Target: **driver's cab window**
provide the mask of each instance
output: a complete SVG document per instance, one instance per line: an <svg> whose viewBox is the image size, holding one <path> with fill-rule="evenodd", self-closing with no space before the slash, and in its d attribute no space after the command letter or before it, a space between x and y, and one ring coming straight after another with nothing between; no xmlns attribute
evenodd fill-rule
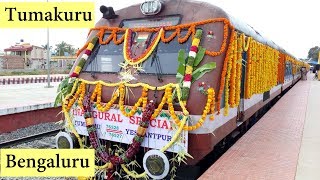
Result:
<svg viewBox="0 0 320 180"><path fill-rule="evenodd" d="M112 40L110 43L105 45L97 44L93 50L91 55L88 59L86 64L84 67L84 72L107 72L111 73L114 72L119 72L120 68L119 64L124 61L123 60L123 46L121 45L115 45ZM106 33L103 38L103 42L104 41L108 38L110 34ZM118 39L122 37L123 34L119 34L117 35Z"/></svg>

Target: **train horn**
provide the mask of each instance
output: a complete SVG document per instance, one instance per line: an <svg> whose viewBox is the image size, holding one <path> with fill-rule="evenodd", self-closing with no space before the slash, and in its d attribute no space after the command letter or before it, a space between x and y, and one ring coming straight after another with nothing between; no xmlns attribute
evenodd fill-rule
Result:
<svg viewBox="0 0 320 180"><path fill-rule="evenodd" d="M106 19L114 19L118 17L118 15L116 15L113 9L113 7L100 6L102 7L100 7L100 11L103 15L103 18Z"/></svg>

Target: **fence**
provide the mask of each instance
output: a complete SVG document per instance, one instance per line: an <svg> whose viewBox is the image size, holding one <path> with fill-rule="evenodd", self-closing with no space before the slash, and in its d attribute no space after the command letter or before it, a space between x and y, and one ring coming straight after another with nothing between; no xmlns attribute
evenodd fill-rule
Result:
<svg viewBox="0 0 320 180"><path fill-rule="evenodd" d="M48 82L46 77L42 76L44 77L23 77L1 78L0 76L0 85L18 84L22 84L37 83L44 83ZM52 76L54 77L50 77L50 82L60 82L67 76Z"/></svg>

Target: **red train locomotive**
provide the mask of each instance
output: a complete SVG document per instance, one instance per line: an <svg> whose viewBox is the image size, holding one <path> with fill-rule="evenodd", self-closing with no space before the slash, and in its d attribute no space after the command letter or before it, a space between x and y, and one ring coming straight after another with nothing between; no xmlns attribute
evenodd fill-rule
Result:
<svg viewBox="0 0 320 180"><path fill-rule="evenodd" d="M218 143L240 127L244 126L274 99L300 79L300 68L307 65L300 61L273 42L263 37L250 26L231 17L221 9L208 3L185 0L153 0L130 6L114 12L112 7L100 7L103 17L89 33L87 43L79 52L78 58L68 77L61 86L64 91L65 98L62 104L67 124L66 132L59 134L57 141L59 148L66 142L70 148L87 147L96 149L97 169L111 177L143 178L148 176L154 179L162 179L166 177L175 177L174 173L178 167L184 164L195 165L215 148ZM133 167L140 162L140 172Z"/></svg>

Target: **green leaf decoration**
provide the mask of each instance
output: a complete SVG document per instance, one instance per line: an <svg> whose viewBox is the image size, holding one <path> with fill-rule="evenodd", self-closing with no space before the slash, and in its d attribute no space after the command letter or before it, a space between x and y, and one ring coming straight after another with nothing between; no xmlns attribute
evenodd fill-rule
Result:
<svg viewBox="0 0 320 180"><path fill-rule="evenodd" d="M62 104L62 102L66 95L67 95L72 92L71 91L75 81L73 79L69 84L69 77L68 77L64 79L63 79L59 85L58 84L57 93L58 93L55 99L54 106L55 107L56 107L60 104Z"/></svg>
<svg viewBox="0 0 320 180"><path fill-rule="evenodd" d="M186 50L182 49L180 51L179 49L178 56L178 61L179 63L184 65L185 63L185 51Z"/></svg>
<svg viewBox="0 0 320 180"><path fill-rule="evenodd" d="M128 113L132 110L131 109L127 107L125 110L127 114Z"/></svg>
<svg viewBox="0 0 320 180"><path fill-rule="evenodd" d="M140 116L142 112L141 109L137 109L137 112Z"/></svg>
<svg viewBox="0 0 320 180"><path fill-rule="evenodd" d="M62 100L62 93L58 93L58 94L56 98L54 103L54 107L57 107L58 105Z"/></svg>
<svg viewBox="0 0 320 180"><path fill-rule="evenodd" d="M194 65L194 67L197 67L203 59L204 58L206 49L200 46L199 46L197 54L195 58Z"/></svg>
<svg viewBox="0 0 320 180"><path fill-rule="evenodd" d="M167 120L168 119L172 118L171 117L171 115L166 113Z"/></svg>
<svg viewBox="0 0 320 180"><path fill-rule="evenodd" d="M179 64L177 71L177 73L181 74L182 75L186 74L185 73L185 66L183 64Z"/></svg>
<svg viewBox="0 0 320 180"><path fill-rule="evenodd" d="M202 35L202 29L200 29L196 30L196 32L195 37L199 39L201 39Z"/></svg>
<svg viewBox="0 0 320 180"><path fill-rule="evenodd" d="M190 56L189 55L187 62L188 60L187 65L188 65L192 67L194 66L195 58Z"/></svg>
<svg viewBox="0 0 320 180"><path fill-rule="evenodd" d="M182 74L178 73L177 72L176 79L177 79L177 83L182 83L184 76Z"/></svg>
<svg viewBox="0 0 320 180"><path fill-rule="evenodd" d="M189 93L189 91L190 89L186 87L181 87L181 100L183 101L187 100Z"/></svg>
<svg viewBox="0 0 320 180"><path fill-rule="evenodd" d="M216 68L216 64L215 62L211 62L206 64L205 64L202 66L196 69L192 74L192 83L201 78L205 73L209 72L214 69Z"/></svg>

